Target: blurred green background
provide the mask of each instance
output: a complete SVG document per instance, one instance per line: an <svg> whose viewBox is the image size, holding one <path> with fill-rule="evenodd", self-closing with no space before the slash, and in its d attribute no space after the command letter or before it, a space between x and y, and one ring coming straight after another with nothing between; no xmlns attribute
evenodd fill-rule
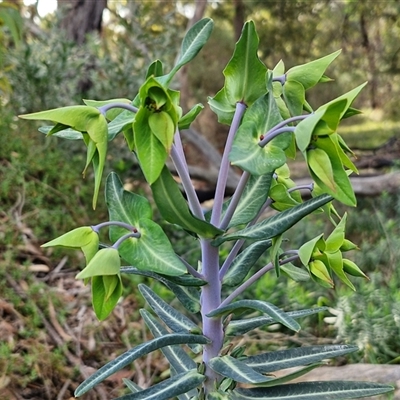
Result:
<svg viewBox="0 0 400 400"><path fill-rule="evenodd" d="M86 0L25 2L7 0L0 3L0 399L69 399L82 377L147 336L138 315L143 299L129 288L129 280L136 284L140 278L127 278L126 293L110 319L101 323L96 320L90 307L90 290L73 279L83 262L79 253L57 249L43 251L39 245L79 225L97 223L108 218L103 198L95 212L90 208L93 187L91 171L84 180L81 175L85 162L85 148L79 143L45 137L37 131L39 124L18 120L18 114L81 103L81 99L134 98L150 62L158 58L169 68L176 58L184 32L196 19L206 16L215 19L215 29L208 44L173 85L182 91L183 107L187 108L215 94L223 85L222 71L229 59L243 24L247 19L254 19L260 39L260 57L271 70L282 58L287 68L342 49L342 53L328 72L333 81L310 92L310 104L317 106L368 80L368 85L355 105L365 113L345 125L340 132L351 147L366 152L368 159L378 152L385 160L385 148L393 153L384 168L361 171L366 174L398 173L399 160L394 146L379 148L389 140L396 144L400 134L400 2L260 0L160 1L94 1ZM278 327L260 330L246 338L250 347L277 348L302 344L343 342L357 344L361 351L343 362L400 363L400 273L400 197L397 190L383 188L373 196L360 196L358 209L349 210L348 237L362 249L350 255L370 277L369 281L355 281L357 293L339 284L334 290L323 289L312 283L300 284L267 275L244 296L263 298L287 310L326 305L332 311L303 321L303 331L295 335ZM162 375L166 367L156 353L109 381L84 399L104 399L119 394L122 377L129 377L144 387ZM122 139L118 138L111 146L106 169L118 171L128 188L148 194L133 156L124 150ZM226 135L226 131L206 109L196 128L219 150ZM292 230L289 238L295 247L327 228L319 218L309 218ZM195 240L166 226L166 230L178 253L195 264L198 250ZM159 287L166 297L174 301L171 294Z"/></svg>

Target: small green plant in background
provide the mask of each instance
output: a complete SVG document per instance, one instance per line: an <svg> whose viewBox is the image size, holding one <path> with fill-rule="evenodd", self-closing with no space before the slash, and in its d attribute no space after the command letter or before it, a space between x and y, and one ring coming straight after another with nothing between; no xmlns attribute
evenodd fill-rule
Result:
<svg viewBox="0 0 400 400"><path fill-rule="evenodd" d="M145 80L135 98L101 101L85 100L85 105L71 106L25 115L21 118L54 121L55 125L42 127L41 132L69 139L81 139L87 147L86 170L92 163L95 177L93 208L97 203L109 142L122 133L128 147L136 156L162 218L178 231L191 236L197 241L201 256L195 266L176 253L165 232L153 218L153 209L148 199L126 190L118 176L112 172L107 178L104 191L110 220L72 230L43 246L61 246L82 249L87 265L76 277L91 283L93 308L101 321L111 313L123 293L121 274L141 275L160 282L168 288L180 302L182 308L173 307L146 285L140 283L138 288L153 313L142 308L141 315L154 338L127 351L99 369L76 389L77 398L108 377L146 354L161 349L170 365L170 378L144 389L125 379L129 393L119 399L269 399L334 399L368 397L392 391L392 386L363 382L289 382L322 364L324 360L355 352L358 347L351 345L310 346L249 355L245 346L232 346L233 339L259 327L278 323L295 332L300 331L299 318L319 313L324 307L285 312L265 298L240 300L241 295L254 283L271 274L289 277L299 283L311 279L324 288L332 288L337 279L354 290L350 277L366 277L360 268L344 254L357 247L345 237L346 214L340 216L332 204L333 199L354 207L356 200L349 178L350 173L357 171L349 156L351 151L337 131L340 120L358 113L351 105L364 84L315 109L306 101L306 90L330 80L324 73L340 52L286 70L282 61L271 71L257 58L258 39L253 22L246 23L231 59L224 70L225 86L208 102L220 122L230 126L221 164L212 211L203 212L191 182L180 133L193 122L204 106L197 104L184 116L179 103L179 92L171 89L170 84L181 67L191 61L205 44L212 31L213 21L206 18L194 25L185 36L176 65L165 75L161 61L150 64ZM296 248L291 248L283 235L310 213L326 212L332 227L328 235L320 234ZM305 157L313 184L298 188L290 178L287 157L294 157L297 150ZM240 182L231 199L223 199L230 163L242 170ZM165 164L169 158L173 161L184 191L185 197ZM248 272L268 249L270 261L252 274ZM99 243L99 233L109 229L110 246ZM278 378L274 372L291 367L303 367ZM311 199L303 201L300 189L310 191ZM276 211L272 216L264 217L268 208ZM258 317L245 317L256 311Z"/></svg>

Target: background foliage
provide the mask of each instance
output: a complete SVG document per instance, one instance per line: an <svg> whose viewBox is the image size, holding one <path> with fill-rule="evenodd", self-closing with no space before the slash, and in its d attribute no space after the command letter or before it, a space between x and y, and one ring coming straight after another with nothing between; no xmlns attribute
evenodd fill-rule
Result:
<svg viewBox="0 0 400 400"><path fill-rule="evenodd" d="M0 388L11 400L14 392L31 399L44 395L51 399L62 389L66 375L78 378L79 372L65 356L66 352L77 354L83 364L95 361L102 365L109 352L120 352L145 334L135 324L140 296L123 298L132 315L117 314L99 329L89 324L83 331L85 342L78 345L69 342L66 348L47 338L48 322L59 323L64 332L67 325L77 335L79 310L72 308L85 293L84 287L70 287L80 260L79 254L71 253L61 276L52 273L60 264L60 252L43 254L38 245L78 225L83 225L92 220L87 204L91 203L92 181L90 176L80 183L77 179L84 165L83 149L76 145L57 144L37 135L35 124L19 123L16 114L79 103L84 98L131 97L144 75L143 67L152 59L159 58L168 66L172 63L194 6L192 1L127 1L109 2L101 35L94 33L79 47L67 38L59 28L63 16L62 12L40 18L34 6L26 7L18 1L0 3L0 212L0 313L1 317ZM373 146L381 144L389 137L398 135L398 102L400 86L399 2L339 1L334 0L314 1L282 0L278 2L251 1L225 1L209 3L205 13L216 20L216 28L211 39L189 71L190 95L188 105L204 101L205 95L213 94L223 83L221 68L229 60L239 12L237 6L241 4L241 17L255 20L262 48L260 56L271 69L280 59L285 59L288 67L316 58L342 48L342 53L329 73L337 82L333 89L312 93L312 102L321 103L368 79L370 83L356 106L366 111L360 130L352 133L350 147L365 147L367 131ZM349 361L398 363L400 352L397 339L400 333L400 301L398 292L400 235L400 196L384 194L378 198L359 199L359 209L351 213L348 223L349 238L361 246L362 252L354 252L353 259L367 271L371 281L357 284L357 293L339 285L333 292L266 278L246 295L255 298L270 287L275 286L273 302L287 305L288 309L304 308L316 304L331 306L331 313L303 324L308 327L295 338L284 331L265 330L257 333L265 339L265 349L282 347L301 340L303 334L309 339L347 342L359 345L362 350ZM118 161L111 155L106 167L123 173L127 185L143 190L137 170L130 159L124 156ZM315 221L309 219L291 236L294 244L303 242L316 231ZM148 358L142 366L145 376L135 376L136 380L150 381L163 366ZM204 135L217 138L213 144L218 144L227 133L210 123ZM177 248L193 251L192 243L176 234L173 240ZM115 321L121 325L120 339L111 333ZM103 351L91 346L90 340L104 344ZM62 312L54 318L51 311L53 306ZM105 213L104 200L100 199L99 210ZM108 382L109 387L116 388L117 382ZM121 154L117 144L112 151ZM67 158L75 160L65 167Z"/></svg>

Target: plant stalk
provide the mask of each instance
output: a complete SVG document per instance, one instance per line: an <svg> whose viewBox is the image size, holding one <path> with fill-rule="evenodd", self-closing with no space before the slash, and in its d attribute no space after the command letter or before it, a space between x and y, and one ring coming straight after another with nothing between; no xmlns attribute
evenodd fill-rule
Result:
<svg viewBox="0 0 400 400"><path fill-rule="evenodd" d="M222 378L208 366L208 362L213 358L218 356L223 346L224 335L222 317L207 317L207 314L219 307L221 302L221 283L219 279L219 248L212 246L209 240L201 239L202 259L202 274L208 283L201 288L201 310L203 326L203 334L212 341L204 347L203 356L203 360L205 367L205 372L206 380L204 383L204 387L206 394L214 390L216 383Z"/></svg>
<svg viewBox="0 0 400 400"><path fill-rule="evenodd" d="M241 120L246 109L246 105L240 102L236 104L236 109L228 135L220 167L217 183L215 196L214 200L214 204L211 217L211 223L216 226L220 225L219 224L222 211L222 207L224 198L226 185L229 171L229 153L230 153L235 135L239 127Z"/></svg>

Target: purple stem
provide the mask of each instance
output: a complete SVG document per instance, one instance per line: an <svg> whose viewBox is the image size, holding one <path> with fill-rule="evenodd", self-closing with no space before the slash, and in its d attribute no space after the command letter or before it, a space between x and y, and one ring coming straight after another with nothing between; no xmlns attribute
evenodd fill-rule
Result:
<svg viewBox="0 0 400 400"><path fill-rule="evenodd" d="M279 82L283 85L286 81L286 74L284 74L273 78L272 81L275 82Z"/></svg>
<svg viewBox="0 0 400 400"><path fill-rule="evenodd" d="M174 144L171 149L170 155L175 167L178 174L181 179L182 184L187 196L187 198L190 209L194 215L200 219L205 220L204 215L199 201L191 180L190 177L185 159L181 157L181 151L176 146L176 144Z"/></svg>
<svg viewBox="0 0 400 400"><path fill-rule="evenodd" d="M260 147L264 147L277 136L283 133L289 132L293 132L295 131L295 127L289 126L291 127L283 127L278 129L274 129L268 132L260 142L258 143Z"/></svg>
<svg viewBox="0 0 400 400"><path fill-rule="evenodd" d="M124 228L132 232L136 233L137 231L137 229L133 226L127 223L126 223L119 221L106 221L90 227L97 233L99 233L99 230L104 227L112 226L116 226Z"/></svg>
<svg viewBox="0 0 400 400"><path fill-rule="evenodd" d="M136 113L138 112L138 108L135 107L129 104L121 102L114 102L116 103L112 103L104 105L98 108L101 114L105 115L108 110L115 108L120 108Z"/></svg>
<svg viewBox="0 0 400 400"><path fill-rule="evenodd" d="M246 105L242 103L238 102L236 105L235 113L231 124L222 158L217 182L216 191L214 199L214 205L212 211L211 220L211 224L218 226L220 222L225 191L229 170L230 163L229 162L229 153L230 153L235 135L239 127L241 120L246 109Z"/></svg>
<svg viewBox="0 0 400 400"><path fill-rule="evenodd" d="M308 114L306 115L302 115L291 117L279 123L267 132L266 135L271 132L277 129L284 127L289 124L295 122L303 120L310 116L312 114Z"/></svg>
<svg viewBox="0 0 400 400"><path fill-rule="evenodd" d="M289 193L298 190L307 190L311 192L314 190L314 183L311 183L307 185L299 185L288 189L287 192Z"/></svg>
<svg viewBox="0 0 400 400"><path fill-rule="evenodd" d="M273 269L274 269L274 263L270 262L253 275L246 281L232 292L225 300L221 302L220 307L221 308L227 305L234 299L243 292L251 285L266 273ZM282 265L289 263L298 259L299 258L298 254L279 261L279 264Z"/></svg>
<svg viewBox="0 0 400 400"><path fill-rule="evenodd" d="M195 269L185 260L180 256L178 254L177 256L186 267L188 272L189 273L193 276L202 280L205 280L205 277Z"/></svg>
<svg viewBox="0 0 400 400"><path fill-rule="evenodd" d="M223 327L222 317L207 317L207 314L220 306L221 300L221 283L219 279L219 248L211 245L210 241L201 238L202 262L202 273L205 279L208 283L201 287L202 292L201 297L201 311L203 326L203 334L212 341L204 347L203 356L203 361L206 367L205 375L207 379L204 384L206 392L211 392L215 387L215 383L222 378L208 366L208 362L213 358L218 356L223 345L224 334Z"/></svg>
<svg viewBox="0 0 400 400"><path fill-rule="evenodd" d="M118 248L122 243L124 241L130 238L134 238L139 239L141 235L140 234L139 232L131 232L119 238L111 247L118 249Z"/></svg>
<svg viewBox="0 0 400 400"><path fill-rule="evenodd" d="M250 172L244 171L237 186L226 211L221 223L219 227L220 229L225 230L228 226L240 200L246 185L250 176Z"/></svg>
<svg viewBox="0 0 400 400"><path fill-rule="evenodd" d="M219 274L219 278L221 281L232 264L235 258L239 252L241 248L245 242L245 239L241 239L237 241L236 242L235 244L232 248L230 252L224 262L220 270ZM247 224L247 227L254 225L265 210L265 209L271 205L272 201L269 197L268 199L262 207L256 216L252 221Z"/></svg>

